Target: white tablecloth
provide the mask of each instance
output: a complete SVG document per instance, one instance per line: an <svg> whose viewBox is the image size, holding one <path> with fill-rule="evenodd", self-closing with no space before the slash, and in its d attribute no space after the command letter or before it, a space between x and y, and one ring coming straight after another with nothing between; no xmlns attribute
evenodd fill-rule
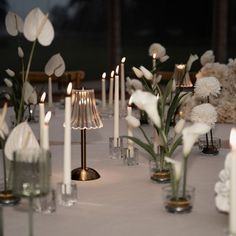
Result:
<svg viewBox="0 0 236 236"><path fill-rule="evenodd" d="M60 236L71 235L102 236L106 235L119 236L128 236L132 235L141 236L147 235L152 236L169 236L173 235L192 236L225 236L228 225L228 215L220 213L216 209L214 201L214 186L218 178L219 171L223 168L224 159L229 150L221 149L218 156L203 156L196 145L193 149L188 163L188 183L196 188L196 193L194 207L192 213L179 215L167 213L163 207L161 189L163 185L152 182L149 178L149 171L147 154L140 150L139 164L135 166L124 166L121 160L113 160L109 158L108 138L113 135L113 120L103 120L104 127L100 129L87 131L87 166L94 168L100 173L101 178L97 180L84 182L76 181L79 194L78 204L70 207L57 206L56 212L48 215L38 213L34 213L34 236ZM63 111L58 109L50 122L50 134L52 158L52 187L56 187L57 183L62 181L63 171L63 147L61 143L63 139ZM26 212L13 207L5 207L3 211L5 236L27 235L28 216ZM80 131L72 131L72 169L80 166ZM217 124L213 134L224 139L228 139L232 124ZM121 118L120 134L126 134L126 122ZM32 124L33 130L38 138L38 124ZM177 151L177 156L181 156L181 149ZM152 131L149 127L145 129Z"/></svg>

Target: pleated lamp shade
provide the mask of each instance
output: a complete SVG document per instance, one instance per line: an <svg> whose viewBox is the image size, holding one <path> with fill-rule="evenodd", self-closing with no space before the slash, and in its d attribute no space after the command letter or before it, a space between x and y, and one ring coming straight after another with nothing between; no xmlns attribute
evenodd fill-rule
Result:
<svg viewBox="0 0 236 236"><path fill-rule="evenodd" d="M82 89L82 90L73 89L72 92L72 106L71 123L71 127L74 129L95 129L103 127L103 123L102 122L99 114L96 107L96 102L94 92L95 91L91 89L89 90Z"/></svg>

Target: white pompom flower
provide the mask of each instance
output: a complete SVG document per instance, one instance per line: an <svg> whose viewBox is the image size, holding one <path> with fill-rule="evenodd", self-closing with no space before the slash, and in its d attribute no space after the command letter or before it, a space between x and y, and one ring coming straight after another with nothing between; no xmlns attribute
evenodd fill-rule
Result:
<svg viewBox="0 0 236 236"><path fill-rule="evenodd" d="M217 120L217 112L214 106L209 103L204 103L199 105L198 105L193 108L191 113L191 117L190 118L192 122L199 122L204 123L212 127L214 126Z"/></svg>
<svg viewBox="0 0 236 236"><path fill-rule="evenodd" d="M217 96L219 95L221 91L221 87L220 83L216 77L211 76L209 77L203 77L196 80L195 85L194 91L197 96L200 97L205 98L211 95L213 96Z"/></svg>
<svg viewBox="0 0 236 236"><path fill-rule="evenodd" d="M134 91L140 89L138 90L143 90L143 86L141 82L142 81L140 81L137 79L131 79L128 77L126 77L126 88L127 92L131 95Z"/></svg>
<svg viewBox="0 0 236 236"><path fill-rule="evenodd" d="M157 43L154 43L150 45L149 50L149 56L153 56L153 54L156 54L156 58L159 59L164 57L165 55L166 57L166 50L161 44Z"/></svg>

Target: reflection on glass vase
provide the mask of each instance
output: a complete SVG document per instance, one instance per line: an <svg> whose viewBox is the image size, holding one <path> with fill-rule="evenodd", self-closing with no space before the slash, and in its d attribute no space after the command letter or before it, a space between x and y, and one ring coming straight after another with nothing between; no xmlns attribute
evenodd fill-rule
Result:
<svg viewBox="0 0 236 236"><path fill-rule="evenodd" d="M165 161L160 160L160 155L157 154L157 158L154 160L153 158L149 160L150 178L152 180L158 183L169 183L171 178L170 171L169 167L168 166Z"/></svg>
<svg viewBox="0 0 236 236"><path fill-rule="evenodd" d="M167 185L169 186L164 186L162 189L163 200L164 206L167 211L167 212L174 213L189 213L192 211L195 193L195 188L192 186L187 186L185 191L184 191L180 188L178 192L173 192L173 190L172 186L171 186Z"/></svg>

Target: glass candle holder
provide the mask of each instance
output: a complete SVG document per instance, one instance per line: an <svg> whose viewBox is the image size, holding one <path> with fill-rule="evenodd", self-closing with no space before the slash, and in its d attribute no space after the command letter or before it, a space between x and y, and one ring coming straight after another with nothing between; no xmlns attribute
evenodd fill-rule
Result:
<svg viewBox="0 0 236 236"><path fill-rule="evenodd" d="M110 137L109 140L109 155L111 159L118 159L122 158L122 154L121 152L123 145L123 139L122 137L118 137L115 141L113 137Z"/></svg>
<svg viewBox="0 0 236 236"><path fill-rule="evenodd" d="M58 183L57 190L58 204L62 206L70 206L74 205L78 203L78 194L77 185L75 183L71 183L69 186L66 184L62 183Z"/></svg>
<svg viewBox="0 0 236 236"><path fill-rule="evenodd" d="M56 192L53 188L52 190L50 190L48 194L34 199L34 211L38 213L41 213L48 214L52 213L56 211Z"/></svg>
<svg viewBox="0 0 236 236"><path fill-rule="evenodd" d="M132 148L132 149L125 147L127 148L122 148L122 155L124 164L129 166L138 165L138 160L139 150L135 147Z"/></svg>

